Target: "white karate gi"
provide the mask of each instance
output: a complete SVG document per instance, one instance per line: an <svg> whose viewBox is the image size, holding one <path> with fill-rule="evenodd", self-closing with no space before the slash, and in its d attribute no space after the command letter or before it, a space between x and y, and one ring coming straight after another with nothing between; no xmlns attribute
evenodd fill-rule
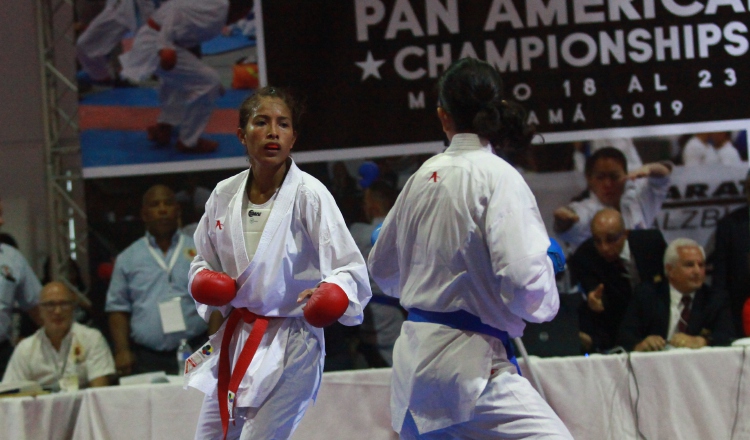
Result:
<svg viewBox="0 0 750 440"><path fill-rule="evenodd" d="M219 75L214 69L206 65L187 49L194 47L219 35L226 23L229 7L229 0L170 0L162 6L153 14L152 19L161 29L157 30L147 25L141 27L136 35L131 51L119 56L122 66L121 77L137 82L145 80L156 74L159 78L159 94L162 110L158 118L158 122L180 127L179 138L187 147L194 147L207 125L215 103L221 92L221 85ZM160 68L159 49L172 48L176 50L177 61L173 70L165 71Z"/></svg>
<svg viewBox="0 0 750 440"><path fill-rule="evenodd" d="M153 0L107 0L105 7L91 22L77 40L76 46L77 56L82 68L92 79L100 81L112 77L107 61L108 56L122 40L128 32L135 33L140 25L144 24L157 8Z"/></svg>
<svg viewBox="0 0 750 440"><path fill-rule="evenodd" d="M190 283L197 272L205 268L226 273L237 281L239 290L231 305L236 308L246 308L257 315L282 318L272 319L257 351L239 387L236 407L253 407L241 410L269 419L248 421L246 426L254 424L260 429L275 429L277 423L291 423L284 435L291 433L305 411L308 402L317 392L323 370L324 344L323 330L310 325L303 319L302 306L295 301L300 293L323 282L335 283L345 291L350 301L347 311L338 321L345 325L356 325L362 322L363 310L371 295L366 266L330 193L317 179L302 171L291 161L291 167L279 191L252 261L248 261L244 240L241 215L249 172L245 171L219 183L211 195L195 235L197 255L191 267ZM216 390L219 347L224 331L224 326L209 339L214 350L198 367L187 375L186 384L207 393L203 412L215 414L215 420L206 420L206 414L202 414L201 423L217 425L218 417ZM240 323L235 334L236 341L231 346L230 365L234 364L252 328L251 324ZM299 369L307 370L307 386L293 385ZM207 320L215 308L197 303L198 312ZM268 411L268 406L288 410L292 404L296 405L291 416L280 411ZM265 434L243 432L243 438L263 438ZM210 432L199 426L196 439ZM230 306L218 308L226 316Z"/></svg>
<svg viewBox="0 0 750 440"><path fill-rule="evenodd" d="M557 313L559 301L552 264L546 253L550 243L533 195L519 173L510 165L492 153L490 145L482 146L476 134L456 134L446 152L429 159L410 179L386 219L368 261L372 276L386 294L398 297L405 308L439 312L465 311L479 317L483 323L508 332L511 337L521 336L526 321L535 322L549 321ZM393 428L405 438L417 438L418 433L463 438L493 438L500 436L514 437L520 433L569 436L564 425L526 380L518 375L499 339L479 333L458 330L439 324L406 321L395 346L391 403Z"/></svg>

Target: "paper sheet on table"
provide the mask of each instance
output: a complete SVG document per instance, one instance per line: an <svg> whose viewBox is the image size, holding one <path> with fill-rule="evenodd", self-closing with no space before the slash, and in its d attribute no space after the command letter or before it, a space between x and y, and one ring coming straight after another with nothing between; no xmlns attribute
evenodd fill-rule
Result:
<svg viewBox="0 0 750 440"><path fill-rule="evenodd" d="M159 309L163 331L166 334L184 331L186 330L186 326L182 311L180 298L176 298L173 300L165 302L159 304Z"/></svg>

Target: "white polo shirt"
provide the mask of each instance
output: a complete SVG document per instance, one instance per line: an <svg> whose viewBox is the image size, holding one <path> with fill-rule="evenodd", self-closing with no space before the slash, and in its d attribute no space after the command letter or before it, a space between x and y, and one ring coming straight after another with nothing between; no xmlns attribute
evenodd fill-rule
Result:
<svg viewBox="0 0 750 440"><path fill-rule="evenodd" d="M76 374L79 378L80 387L86 387L90 381L97 378L115 373L114 362L111 352L103 335L97 330L74 322L68 334L63 340L59 351L55 350L46 334L43 328L39 330L31 336L22 340L16 347L10 360L3 378L2 382L12 382L28 380L36 381L43 387L56 387L61 377Z"/></svg>

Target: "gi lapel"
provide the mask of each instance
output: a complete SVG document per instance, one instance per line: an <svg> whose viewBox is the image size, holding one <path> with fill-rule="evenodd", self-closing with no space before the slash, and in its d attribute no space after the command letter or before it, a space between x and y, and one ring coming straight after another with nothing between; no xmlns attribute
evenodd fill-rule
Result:
<svg viewBox="0 0 750 440"><path fill-rule="evenodd" d="M242 203L245 196L248 179L251 171L247 170L239 189L232 198L228 210L231 214L225 222L225 227L231 228L231 234L233 246L233 251L237 268L237 273L241 274L247 270L250 262L249 261L246 249L242 224Z"/></svg>
<svg viewBox="0 0 750 440"><path fill-rule="evenodd" d="M249 278L257 264L265 258L270 244L289 210L291 209L297 194L297 189L301 180L301 172L292 160L291 165L288 173L284 180L274 203L266 224L261 235L255 255L247 267L240 275L237 279L237 283L242 287ZM240 231L242 245L244 250L244 235ZM247 255L243 252L247 260Z"/></svg>

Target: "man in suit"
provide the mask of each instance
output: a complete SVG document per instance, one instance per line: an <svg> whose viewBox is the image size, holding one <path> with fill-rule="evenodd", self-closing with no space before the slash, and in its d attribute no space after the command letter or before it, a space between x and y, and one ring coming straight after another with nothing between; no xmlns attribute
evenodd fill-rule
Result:
<svg viewBox="0 0 750 440"><path fill-rule="evenodd" d="M705 254L703 248L696 242L690 239L681 238L675 240L668 246L664 256L664 266L667 282L656 285L643 284L639 286L623 319L619 337L620 344L628 350L639 351L656 351L664 349L668 345L675 347L700 348L709 345L729 345L734 335L733 328L724 291L709 288L705 283Z"/></svg>
<svg viewBox="0 0 750 440"><path fill-rule="evenodd" d="M713 263L712 287L727 291L729 299L729 305L735 331L737 335L743 334L742 316L743 304L750 299L750 261L748 257L750 253L750 216L749 212L750 198L750 179L745 180L745 193L749 203L733 211L720 220L717 225L715 239L715 249L711 259Z"/></svg>
<svg viewBox="0 0 750 440"><path fill-rule="evenodd" d="M607 208L600 211L593 217L591 225L592 238L587 240L576 250L569 262L575 283L579 283L586 294L586 301L579 312L580 335L583 347L586 351L599 352L607 351L615 346L618 330L634 289L640 282L659 283L663 278L663 267L661 259L667 244L659 230L626 230L622 216L618 210Z"/></svg>

